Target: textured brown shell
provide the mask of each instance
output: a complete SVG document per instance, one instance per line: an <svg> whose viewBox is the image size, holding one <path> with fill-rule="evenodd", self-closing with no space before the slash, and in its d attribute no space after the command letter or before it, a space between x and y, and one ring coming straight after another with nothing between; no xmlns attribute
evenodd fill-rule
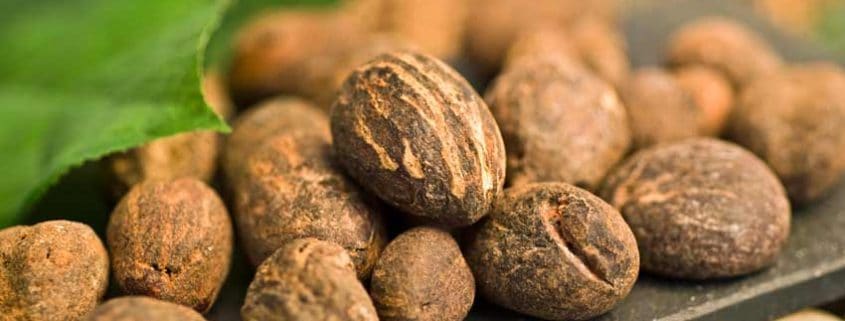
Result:
<svg viewBox="0 0 845 321"><path fill-rule="evenodd" d="M197 312L187 307L181 305L142 296L131 296L112 299L101 305L87 317L86 321L205 321L206 319Z"/></svg>
<svg viewBox="0 0 845 321"><path fill-rule="evenodd" d="M797 203L805 203L821 198L838 183L845 172L845 94L845 75L840 67L830 64L812 64L792 67L782 72L752 83L743 94L732 117L729 132L730 137L756 154L769 164L785 185L791 200Z"/></svg>
<svg viewBox="0 0 845 321"><path fill-rule="evenodd" d="M697 65L690 65L679 68L672 73L678 83L692 98L696 106L700 109L699 126L700 131L703 135L714 136L718 136L726 125L734 104L734 93L730 83L722 74L713 68Z"/></svg>
<svg viewBox="0 0 845 321"><path fill-rule="evenodd" d="M636 236L640 249L643 269L659 274L679 278L702 279L736 276L756 271L773 263L788 237L790 222L790 207L782 186L763 162L738 146L712 139L693 139L647 149L633 156L609 176L601 195L620 211Z"/></svg>
<svg viewBox="0 0 845 321"><path fill-rule="evenodd" d="M376 311L364 287L356 277L352 261L344 249L334 244L313 239L297 239L283 246L259 266L255 277L249 287L241 313L243 321L286 321L290 320L305 321L340 320L357 321L378 321Z"/></svg>
<svg viewBox="0 0 845 321"><path fill-rule="evenodd" d="M349 174L363 186L387 202L411 214L429 219L446 226L465 226L475 222L485 215L501 190L504 181L505 161L504 147L499 130L485 103L465 80L453 70L435 58L413 53L395 53L381 56L355 71L347 80L332 111L331 128L338 158Z"/></svg>
<svg viewBox="0 0 845 321"><path fill-rule="evenodd" d="M92 229L84 224L65 221L50 221L30 226L18 226L0 230L0 321L39 320L73 321L81 320L94 308L105 293L107 287L109 266L108 257L104 246Z"/></svg>
<svg viewBox="0 0 845 321"><path fill-rule="evenodd" d="M612 87L580 66L561 59L536 57L533 63L525 62L517 66L513 66L497 79L486 95L487 101L501 129L507 152L507 179L510 185L519 185L532 182L553 181L566 182L590 189L597 187L609 169L622 159L630 144L631 138L626 112Z"/></svg>
<svg viewBox="0 0 845 321"><path fill-rule="evenodd" d="M726 74L734 86L743 86L757 77L777 70L783 65L782 58L756 33L735 21L720 17L705 17L688 23L675 32L670 38L667 53L669 62L674 65L700 64L712 67Z"/></svg>
<svg viewBox="0 0 845 321"><path fill-rule="evenodd" d="M378 204L361 192L358 187L345 177L333 162L329 134L326 129L321 135L300 136L293 133L281 133L266 141L247 161L243 169L241 181L235 189L235 212L241 239L250 261L257 266L282 245L293 239L311 237L336 243L349 251L361 279L367 278L381 250L386 242L386 233Z"/></svg>
<svg viewBox="0 0 845 321"><path fill-rule="evenodd" d="M472 273L462 255L458 245L449 233L434 228L420 227L402 233L387 246L374 269L371 284L371 294L381 321L463 321L473 304L475 293L475 283Z"/></svg>
<svg viewBox="0 0 845 321"><path fill-rule="evenodd" d="M639 257L634 236L617 211L597 197L586 191L564 183L544 183L524 185L508 189L495 210L477 229L466 250L468 260L478 283L479 291L491 301L522 313L549 320L585 320L606 312L627 295L633 286L639 271Z"/></svg>
<svg viewBox="0 0 845 321"><path fill-rule="evenodd" d="M144 295L188 306L200 312L210 309L227 275L231 258L233 242L233 230L226 208L215 192L200 181L192 179L180 179L172 181L146 181L135 186L120 202L112 213L107 229L107 240L111 255L112 268L117 286L126 294Z"/></svg>
<svg viewBox="0 0 845 321"><path fill-rule="evenodd" d="M657 144L681 140L699 135L699 122L702 117L701 112L690 93L684 90L672 75L662 69L652 68L646 68L635 72L634 74L621 89L620 94L626 107L633 138L633 144L635 148L642 148Z"/></svg>

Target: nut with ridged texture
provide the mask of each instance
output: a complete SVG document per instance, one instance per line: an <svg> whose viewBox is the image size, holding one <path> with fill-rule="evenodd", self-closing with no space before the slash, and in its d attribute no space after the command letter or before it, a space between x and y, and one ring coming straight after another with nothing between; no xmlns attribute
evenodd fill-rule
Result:
<svg viewBox="0 0 845 321"><path fill-rule="evenodd" d="M781 72L755 81L743 92L731 118L728 133L729 137L761 157L781 179L792 201L798 204L804 204L824 197L840 182L845 170L845 92L845 72L838 66L831 64L815 63L790 67Z"/></svg>
<svg viewBox="0 0 845 321"><path fill-rule="evenodd" d="M595 189L606 174L625 154L631 142L631 134L625 109L611 86L578 64L555 56L542 57L538 56L531 61L526 60L508 69L496 79L486 95L486 99L503 135L507 154L507 182L512 186L534 182L551 181L567 182L588 189Z"/></svg>
<svg viewBox="0 0 845 321"><path fill-rule="evenodd" d="M196 321L204 321L206 320L202 315L190 308L177 304L141 296L130 296L112 299L101 305L88 316L86 321Z"/></svg>
<svg viewBox="0 0 845 321"><path fill-rule="evenodd" d="M484 102L467 82L456 72L434 57L408 52L401 52L381 56L354 71L346 81L332 110L331 127L335 150L339 161L350 175L365 188L388 203L412 215L423 218L444 226L467 226L477 221L486 214L502 189L505 167L505 152L498 126Z"/></svg>
<svg viewBox="0 0 845 321"><path fill-rule="evenodd" d="M375 321L379 320L372 302L365 289L356 276L351 259L344 249L334 244L310 238L295 240L285 244L259 266L254 279L250 284L241 313L243 321L286 321L291 320L306 321L342 320L355 321Z"/></svg>
<svg viewBox="0 0 845 321"><path fill-rule="evenodd" d="M408 320L427 321L459 321L464 319L472 306L475 295L475 285L472 273L462 255L458 245L449 233L435 228L427 227L418 227L402 233L388 245L376 265L371 282L371 294L381 321L404 321Z"/></svg>
<svg viewBox="0 0 845 321"><path fill-rule="evenodd" d="M653 147L642 151L631 157L609 176L601 195L620 211L636 236L640 249L643 270L666 276L689 279L706 279L730 277L751 273L773 264L788 237L790 222L790 207L783 188L769 168L752 154L736 145L708 138L698 138Z"/></svg>
<svg viewBox="0 0 845 321"><path fill-rule="evenodd" d="M17 226L0 230L0 320L6 321L27 320L65 320L70 321L81 320L94 309L106 291L108 282L109 262L105 247L91 228L83 224L65 221L49 221L30 226Z"/></svg>
<svg viewBox="0 0 845 321"><path fill-rule="evenodd" d="M620 95L626 107L633 139L633 146L638 149L658 144L699 136L699 124L702 114L690 93L686 91L670 73L664 70L656 68L645 68L634 73L621 88Z"/></svg>
<svg viewBox="0 0 845 321"><path fill-rule="evenodd" d="M497 207L483 223L479 225L471 236L466 249L467 259L475 275L480 293L493 302L521 313L548 320L586 320L607 312L627 295L633 286L639 272L639 255L633 234L617 211L602 200L586 191L566 183L540 183L519 186L506 190Z"/></svg>
<svg viewBox="0 0 845 321"><path fill-rule="evenodd" d="M147 181L136 185L119 203L112 213L107 229L107 241L110 251L114 279L122 292L133 295L144 295L190 307L200 312L209 311L228 273L234 239L233 230L226 207L214 191L199 180L186 178L170 181Z"/></svg>

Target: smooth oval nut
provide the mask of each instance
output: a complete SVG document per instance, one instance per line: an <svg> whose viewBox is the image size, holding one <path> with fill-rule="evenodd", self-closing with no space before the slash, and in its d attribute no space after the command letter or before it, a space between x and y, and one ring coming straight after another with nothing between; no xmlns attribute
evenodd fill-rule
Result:
<svg viewBox="0 0 845 321"><path fill-rule="evenodd" d="M193 309L177 304L141 296L131 296L112 299L99 306L87 317L86 321L197 321L206 321L204 317Z"/></svg>
<svg viewBox="0 0 845 321"><path fill-rule="evenodd" d="M332 134L337 158L351 177L364 187L388 203L410 214L428 219L444 226L464 226L472 224L485 215L502 189L505 166L504 146L497 126L485 103L465 80L453 70L435 58L408 52L383 55L356 70L346 81L332 110L331 121Z"/></svg>

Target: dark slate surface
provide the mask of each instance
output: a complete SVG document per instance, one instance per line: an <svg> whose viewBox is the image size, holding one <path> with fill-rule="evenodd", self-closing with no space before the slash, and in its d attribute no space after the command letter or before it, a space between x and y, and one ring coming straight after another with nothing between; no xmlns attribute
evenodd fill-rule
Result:
<svg viewBox="0 0 845 321"><path fill-rule="evenodd" d="M647 275L641 276L630 296L612 311L596 320L612 321L662 320L669 321L692 320L738 320L745 321L768 320L803 307L823 304L845 296L845 186L841 186L825 200L811 207L796 210L793 216L792 233L786 249L774 267L753 275L729 280L693 283L669 280ZM729 1L686 0L682 1L661 1L659 7L635 9L624 26L627 34L633 63L639 66L660 64L666 36L680 24L698 16L717 14L735 17L746 22L761 32L791 61L802 61L827 58L819 47L784 36L752 15L744 8ZM214 310L208 316L209 320L222 321L239 320L238 311L252 273L240 256ZM535 320L491 305L479 299L468 321L520 321Z"/></svg>

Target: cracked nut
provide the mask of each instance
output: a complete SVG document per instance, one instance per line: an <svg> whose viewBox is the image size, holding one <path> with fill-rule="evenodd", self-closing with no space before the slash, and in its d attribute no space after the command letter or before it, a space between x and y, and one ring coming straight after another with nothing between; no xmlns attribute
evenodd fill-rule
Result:
<svg viewBox="0 0 845 321"><path fill-rule="evenodd" d="M206 319L197 312L187 307L177 304L141 296L130 296L112 299L100 306L88 316L87 321L193 321L205 321Z"/></svg>
<svg viewBox="0 0 845 321"><path fill-rule="evenodd" d="M586 320L608 311L628 294L633 286L639 272L639 256L634 236L618 212L599 198L582 189L563 183L541 183L520 186L508 189L494 211L474 232L466 250L468 262L477 280L480 293L493 302L522 313L549 320Z"/></svg>

